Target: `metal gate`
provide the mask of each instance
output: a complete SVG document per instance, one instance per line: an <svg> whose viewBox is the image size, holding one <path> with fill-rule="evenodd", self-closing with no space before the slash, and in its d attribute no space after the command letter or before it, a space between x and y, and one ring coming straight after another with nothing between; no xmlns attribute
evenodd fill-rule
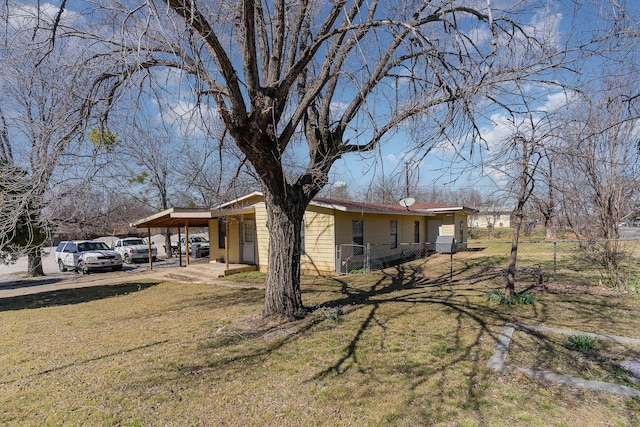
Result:
<svg viewBox="0 0 640 427"><path fill-rule="evenodd" d="M336 246L336 273L342 274L369 273L369 261L368 256L369 252L366 246L354 244L341 244Z"/></svg>

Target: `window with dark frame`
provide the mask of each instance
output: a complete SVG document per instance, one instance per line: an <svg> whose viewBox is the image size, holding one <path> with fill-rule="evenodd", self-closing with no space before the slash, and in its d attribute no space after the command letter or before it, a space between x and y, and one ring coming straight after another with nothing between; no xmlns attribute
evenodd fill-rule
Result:
<svg viewBox="0 0 640 427"><path fill-rule="evenodd" d="M414 224L414 243L420 243L420 221L415 221Z"/></svg>
<svg viewBox="0 0 640 427"><path fill-rule="evenodd" d="M226 231L226 222L223 218L219 218L218 223L218 248L221 249L225 249Z"/></svg>
<svg viewBox="0 0 640 427"><path fill-rule="evenodd" d="M244 235L243 236L243 243L254 243L255 237L254 239L255 233L255 226L254 228L255 223L252 221L245 221L243 224Z"/></svg>
<svg viewBox="0 0 640 427"><path fill-rule="evenodd" d="M360 245L353 248L353 255L360 255L364 254L364 249L362 246L364 245L363 224L363 220L352 220L352 241L354 245Z"/></svg>
<svg viewBox="0 0 640 427"><path fill-rule="evenodd" d="M394 249L398 247L397 231L397 220L391 220L390 223L390 249Z"/></svg>

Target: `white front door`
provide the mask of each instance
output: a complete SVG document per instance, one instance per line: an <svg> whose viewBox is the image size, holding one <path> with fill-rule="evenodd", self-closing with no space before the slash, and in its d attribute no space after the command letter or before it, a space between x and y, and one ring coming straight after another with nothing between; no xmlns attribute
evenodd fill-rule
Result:
<svg viewBox="0 0 640 427"><path fill-rule="evenodd" d="M255 220L246 220L241 223L241 254L242 258L240 262L248 264L255 264Z"/></svg>

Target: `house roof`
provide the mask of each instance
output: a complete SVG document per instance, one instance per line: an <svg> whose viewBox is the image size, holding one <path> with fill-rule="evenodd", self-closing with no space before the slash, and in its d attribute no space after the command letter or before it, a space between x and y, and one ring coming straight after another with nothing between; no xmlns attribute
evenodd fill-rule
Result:
<svg viewBox="0 0 640 427"><path fill-rule="evenodd" d="M170 208L142 219L135 222L131 223L132 227L142 228L151 227L175 227L184 226L187 219L190 226L201 226L208 225L208 220L211 218L210 213L210 209L202 208Z"/></svg>
<svg viewBox="0 0 640 427"><path fill-rule="evenodd" d="M171 208L132 223L131 227L144 228L156 228L189 226L194 227L208 226L209 219L222 217L239 216L254 212L252 199L264 197L261 192L254 192L241 197L219 205L213 208ZM432 215L461 212L472 213L477 213L477 210L469 207L417 202L409 207L395 205L359 202L321 197L316 197L310 202L311 206L321 207L344 212L373 213L385 214L392 213L399 215Z"/></svg>
<svg viewBox="0 0 640 427"><path fill-rule="evenodd" d="M385 213L393 212L400 214L427 214L448 213L461 212L474 213L478 210L469 207L440 204L434 204L422 202L416 202L409 207L405 207L398 204L385 204L369 203L327 198L317 198L312 199L310 205L325 207L347 212Z"/></svg>

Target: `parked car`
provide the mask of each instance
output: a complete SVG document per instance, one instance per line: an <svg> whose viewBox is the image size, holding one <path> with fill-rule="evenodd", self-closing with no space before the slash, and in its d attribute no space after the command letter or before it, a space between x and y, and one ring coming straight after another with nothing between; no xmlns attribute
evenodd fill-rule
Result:
<svg viewBox="0 0 640 427"><path fill-rule="evenodd" d="M92 271L99 270L121 270L123 265L122 257L105 243L100 241L61 241L56 249L54 256L61 272L72 270L86 274Z"/></svg>
<svg viewBox="0 0 640 427"><path fill-rule="evenodd" d="M209 255L210 245L209 241L202 237L198 236L189 237L189 249L191 254L196 257L205 257ZM178 249L182 253L186 253L185 237L181 237L180 242L178 243L172 242L171 249L173 256L179 256Z"/></svg>
<svg viewBox="0 0 640 427"><path fill-rule="evenodd" d="M145 262L149 262L149 250L148 243L140 238L125 238L117 240L112 246L112 249L120 254L124 262L128 264L140 260ZM151 248L151 252L152 260L155 261L157 256L157 248L152 245Z"/></svg>

